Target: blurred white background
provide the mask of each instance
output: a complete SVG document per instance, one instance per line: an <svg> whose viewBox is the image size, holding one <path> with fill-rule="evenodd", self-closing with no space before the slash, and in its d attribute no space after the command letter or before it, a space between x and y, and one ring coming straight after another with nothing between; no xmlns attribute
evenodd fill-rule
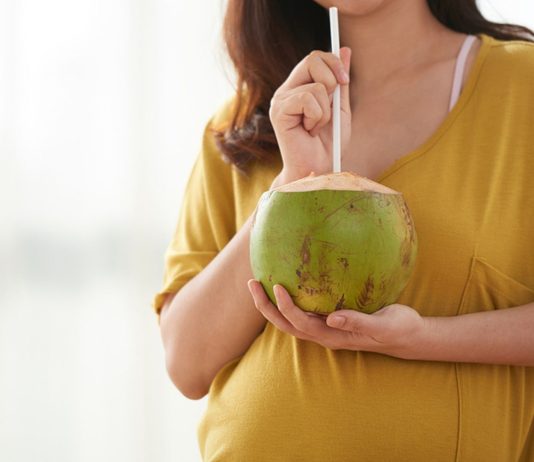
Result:
<svg viewBox="0 0 534 462"><path fill-rule="evenodd" d="M0 0L0 335L0 461L67 462L199 461L195 430L207 400L190 401L182 397L167 378L157 322L149 304L162 281L163 255L174 228L185 183L200 145L201 134L207 119L232 92L219 37L225 0L183 1L151 0ZM528 0L487 0L479 3L487 16L495 20L521 23L534 28L534 5Z"/></svg>

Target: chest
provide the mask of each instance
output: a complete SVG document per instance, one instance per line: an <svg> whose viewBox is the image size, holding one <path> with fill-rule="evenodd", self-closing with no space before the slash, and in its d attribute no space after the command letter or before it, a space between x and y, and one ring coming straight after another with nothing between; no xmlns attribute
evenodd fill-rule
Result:
<svg viewBox="0 0 534 462"><path fill-rule="evenodd" d="M451 72L452 63L448 63L424 77L403 82L382 91L370 92L361 96L354 104L351 123L351 135L348 147L343 155L342 168L375 180L398 159L420 148L433 135L448 116L451 84L452 79Z"/></svg>

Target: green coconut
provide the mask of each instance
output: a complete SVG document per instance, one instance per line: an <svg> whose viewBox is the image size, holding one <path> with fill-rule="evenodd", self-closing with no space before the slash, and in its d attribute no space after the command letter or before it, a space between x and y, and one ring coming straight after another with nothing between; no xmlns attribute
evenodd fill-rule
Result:
<svg viewBox="0 0 534 462"><path fill-rule="evenodd" d="M255 215L250 237L250 257L254 277L261 282L271 301L276 304L273 288L274 284L281 284L287 289L295 304L305 311L326 314L343 308L371 313L396 301L408 282L414 266L417 252L417 238L413 221L402 194L376 182L350 172L317 176L313 175L266 192L261 196Z"/></svg>

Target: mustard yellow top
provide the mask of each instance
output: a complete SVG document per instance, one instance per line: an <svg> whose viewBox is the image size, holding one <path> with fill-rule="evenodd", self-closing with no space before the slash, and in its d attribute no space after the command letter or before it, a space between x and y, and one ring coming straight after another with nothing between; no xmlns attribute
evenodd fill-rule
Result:
<svg viewBox="0 0 534 462"><path fill-rule="evenodd" d="M244 355L221 368L210 389L207 409L198 427L199 448L205 461L297 461L315 462L337 461L482 462L534 461L534 368L403 360L378 354L343 350L333 351L312 342L297 339L268 324ZM419 239L419 252L414 274L398 301L416 308L423 316L451 316L476 311L502 309L534 301L534 44L519 41L501 42L482 34L482 45L458 102L436 132L422 146L398 160L377 181L403 193L413 216ZM166 293L177 291L203 268L227 243L253 211L261 193L267 189L281 167L280 158L270 165L256 163L247 177L223 161L208 130L190 178L175 235L167 251L164 285L153 304L158 312ZM228 111L225 107L210 121L209 127L226 121Z"/></svg>

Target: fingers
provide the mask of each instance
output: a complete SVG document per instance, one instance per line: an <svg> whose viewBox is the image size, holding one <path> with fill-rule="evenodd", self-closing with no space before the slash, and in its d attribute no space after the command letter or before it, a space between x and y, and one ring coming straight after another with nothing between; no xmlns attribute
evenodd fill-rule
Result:
<svg viewBox="0 0 534 462"><path fill-rule="evenodd" d="M270 115L271 120L279 120L285 116L284 126L287 130L291 130L302 122L303 126L313 137L330 121L331 113L332 94L338 84L340 84L341 96L341 110L350 115L349 78L351 49L343 46L340 50L340 59L331 53L319 51L314 51L298 64L284 83L275 93L271 102Z"/></svg>
<svg viewBox="0 0 534 462"><path fill-rule="evenodd" d="M326 321L327 325L339 329L351 332L358 336L367 336L372 337L377 331L380 332L380 320L375 316L369 314L361 313L356 311L340 310L329 315Z"/></svg>
<svg viewBox="0 0 534 462"><path fill-rule="evenodd" d="M350 74L350 61L352 50L348 47L344 47L340 48L340 58L339 58L342 63L347 74Z"/></svg>
<svg viewBox="0 0 534 462"><path fill-rule="evenodd" d="M310 83L291 90L284 94L279 96L277 102L271 106L271 112L270 117L279 120L286 119L284 125L288 130L293 128L302 122L304 128L313 136L325 125L330 121L331 113L330 98L324 85L320 83Z"/></svg>
<svg viewBox="0 0 534 462"><path fill-rule="evenodd" d="M350 115L351 111L350 104L349 84L340 85L340 101L341 111L346 113ZM347 47L340 48L340 58L348 75L350 73L350 67L351 49Z"/></svg>
<svg viewBox="0 0 534 462"><path fill-rule="evenodd" d="M310 316L299 308L295 306L288 292L280 285L274 285L274 291L278 307L280 311L289 321L292 325L296 327L299 331L304 332L318 338L323 338L327 333L328 327L324 325L324 320L315 316Z"/></svg>
<svg viewBox="0 0 534 462"><path fill-rule="evenodd" d="M286 91L308 83L318 82L323 84L326 88L329 94L333 92L337 84L346 84L350 81L346 66L341 59L331 53L315 50L298 63L280 89Z"/></svg>
<svg viewBox="0 0 534 462"><path fill-rule="evenodd" d="M284 287L277 284L274 288L277 306L271 303L259 281L252 279L248 281L249 289L253 297L255 305L265 318L279 329L300 339L312 341L332 350L345 349L368 351L378 351L375 346L383 343L370 336L370 331L378 329L377 322L371 330L369 327L373 324L373 320L367 323L373 316L354 312L350 310L341 310L332 314L327 317L303 311L293 303L292 298ZM346 318L342 329L338 324L333 322L335 316L340 314Z"/></svg>
<svg viewBox="0 0 534 462"><path fill-rule="evenodd" d="M277 307L272 304L266 294L259 282L252 279L248 281L249 289L253 297L256 308L259 310L266 319L281 330L294 336L303 339L307 340L311 339L295 328L278 310Z"/></svg>
<svg viewBox="0 0 534 462"><path fill-rule="evenodd" d="M331 119L331 112L332 96L337 85L341 85L341 110L350 116L349 84L350 56L350 48L342 47L339 58L333 54L321 51L313 51L296 66L286 80L275 92L270 104L269 115L277 136L301 126L313 137L317 136L321 130Z"/></svg>

